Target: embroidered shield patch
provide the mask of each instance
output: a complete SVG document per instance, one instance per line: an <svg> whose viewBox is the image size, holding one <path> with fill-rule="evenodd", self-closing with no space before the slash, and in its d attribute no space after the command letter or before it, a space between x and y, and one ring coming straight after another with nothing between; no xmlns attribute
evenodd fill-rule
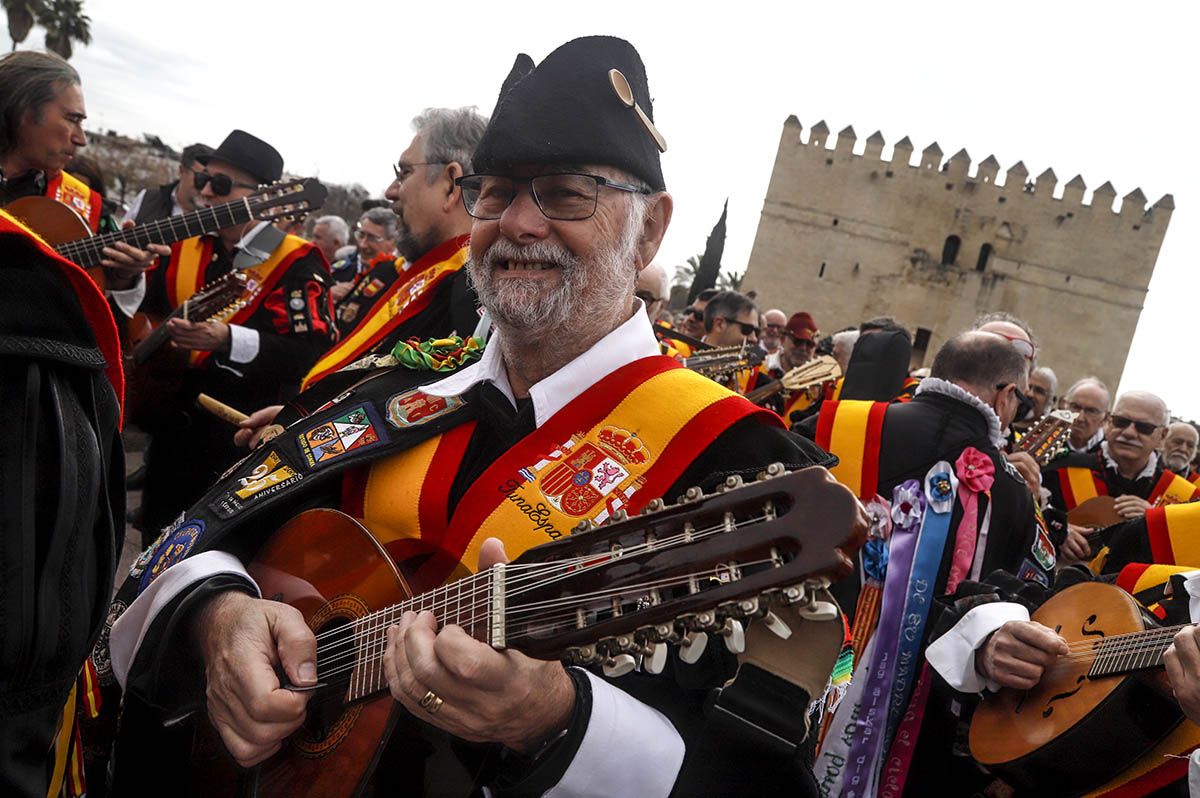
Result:
<svg viewBox="0 0 1200 798"><path fill-rule="evenodd" d="M298 437L298 442L310 467L319 467L353 451L366 449L380 443L381 439L375 422L367 405L362 405L305 432Z"/></svg>
<svg viewBox="0 0 1200 798"><path fill-rule="evenodd" d="M1048 571L1052 570L1056 563L1055 549L1047 534L1039 528L1031 549L1031 551L1038 564L1044 569Z"/></svg>
<svg viewBox="0 0 1200 798"><path fill-rule="evenodd" d="M205 528L204 521L194 520L183 524L157 546L140 580L139 591L144 591L153 581L170 567L186 557Z"/></svg>
<svg viewBox="0 0 1200 798"><path fill-rule="evenodd" d="M416 389L391 397L388 401L386 408L388 422L396 428L403 429L425 423L454 410L465 404L460 396L442 397L432 396Z"/></svg>

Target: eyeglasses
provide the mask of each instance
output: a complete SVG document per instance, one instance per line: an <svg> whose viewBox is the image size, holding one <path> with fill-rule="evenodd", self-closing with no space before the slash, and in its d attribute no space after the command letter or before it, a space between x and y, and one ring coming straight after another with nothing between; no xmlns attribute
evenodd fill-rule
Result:
<svg viewBox="0 0 1200 798"><path fill-rule="evenodd" d="M1122 430L1132 424L1140 435L1145 436L1149 436L1156 432L1162 426L1148 422L1135 420L1119 415L1110 415L1109 420L1114 429Z"/></svg>
<svg viewBox="0 0 1200 798"><path fill-rule="evenodd" d="M376 243L381 243L387 239L383 236L382 236L368 232L360 228L355 228L354 235L357 240L361 240L370 241Z"/></svg>
<svg viewBox="0 0 1200 798"><path fill-rule="evenodd" d="M643 290L638 290L634 292L636 298L641 299L644 303L648 305L661 300L659 298L654 296L651 292Z"/></svg>
<svg viewBox="0 0 1200 798"><path fill-rule="evenodd" d="M992 330L985 331L1005 339L1010 342L1014 349L1026 359L1032 362L1036 359L1037 349L1030 341Z"/></svg>
<svg viewBox="0 0 1200 798"><path fill-rule="evenodd" d="M692 307L688 307L683 312L684 318L689 317L698 321L703 320L705 310Z"/></svg>
<svg viewBox="0 0 1200 798"><path fill-rule="evenodd" d="M1004 383L994 386L999 392L1010 386L1013 388L1013 394L1018 403L1018 409L1014 416L1014 420L1022 420L1032 411L1035 406L1034 401L1018 388L1015 383Z"/></svg>
<svg viewBox="0 0 1200 798"><path fill-rule="evenodd" d="M1068 402L1066 406L1069 411L1089 417L1094 419L1103 416L1105 411L1101 408L1084 406L1076 402Z"/></svg>
<svg viewBox="0 0 1200 798"><path fill-rule="evenodd" d="M722 316L718 317L723 319L728 323L736 325L740 328L742 335L748 337L752 334L756 336L761 335L761 330L758 326L748 323L742 322L734 318Z"/></svg>
<svg viewBox="0 0 1200 798"><path fill-rule="evenodd" d="M206 171L198 171L193 173L193 183L196 190L201 191L211 182L213 196L224 196L229 194L234 187L257 190L259 186L235 181L230 176L223 174L211 174Z"/></svg>
<svg viewBox="0 0 1200 798"><path fill-rule="evenodd" d="M784 334L790 339L795 346L811 347L815 349L816 345L816 341L806 338L799 337L789 332Z"/></svg>
<svg viewBox="0 0 1200 798"><path fill-rule="evenodd" d="M601 186L631 193L650 194L649 190L594 175L574 173L540 175L532 177L515 177L483 174L460 177L455 182L461 189L465 208L472 217L483 220L497 220L516 198L518 185L529 184L536 204L547 219L562 221L584 220L593 216L597 208L599 191Z"/></svg>
<svg viewBox="0 0 1200 798"><path fill-rule="evenodd" d="M407 164L402 161L392 165L395 175L395 181L402 183L410 176L414 173L416 167L430 165L446 165L450 162L426 162Z"/></svg>

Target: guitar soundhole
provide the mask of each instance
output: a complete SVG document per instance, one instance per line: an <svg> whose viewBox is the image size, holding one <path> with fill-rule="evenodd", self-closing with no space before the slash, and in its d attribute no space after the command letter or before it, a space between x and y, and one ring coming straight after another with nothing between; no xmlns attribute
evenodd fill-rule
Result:
<svg viewBox="0 0 1200 798"><path fill-rule="evenodd" d="M339 656L338 652L353 650L353 628L351 624L355 617L365 611L365 607L350 597L338 597L309 620L319 641L319 649L333 650L333 655L318 654L318 678L327 686L316 691L308 703L305 722L291 739L291 743L300 754L313 758L327 755L343 740L353 727L363 709L361 704L348 705L345 698L349 680L349 659L346 655Z"/></svg>
<svg viewBox="0 0 1200 798"><path fill-rule="evenodd" d="M1054 711L1053 703L1060 700L1064 700L1073 696L1082 688L1082 683L1086 680L1086 675L1079 675L1076 681L1077 687L1073 690L1057 694L1050 698L1042 714L1044 718L1049 718Z"/></svg>

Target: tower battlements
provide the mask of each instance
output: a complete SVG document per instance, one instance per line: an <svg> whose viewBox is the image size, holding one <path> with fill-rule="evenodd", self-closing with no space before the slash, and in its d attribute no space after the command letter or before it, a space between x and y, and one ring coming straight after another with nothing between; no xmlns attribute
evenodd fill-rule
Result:
<svg viewBox="0 0 1200 798"><path fill-rule="evenodd" d="M994 154L975 164L965 147L948 156L935 141L918 150L907 135L895 142L886 158L887 141L879 130L862 142L849 124L834 134L823 120L806 131L795 115L785 120L745 283L794 311L824 309L821 329L837 329L873 315L895 315L914 328L926 329L931 353L943 339L968 326L976 313L1004 309L1027 318L1046 344L1047 363L1065 377L1092 372L1116 384L1175 203L1170 193L1150 204L1139 187L1121 197L1107 180L1090 192L1081 174L1062 184L1052 167L1034 176L1022 160L1004 169Z"/></svg>

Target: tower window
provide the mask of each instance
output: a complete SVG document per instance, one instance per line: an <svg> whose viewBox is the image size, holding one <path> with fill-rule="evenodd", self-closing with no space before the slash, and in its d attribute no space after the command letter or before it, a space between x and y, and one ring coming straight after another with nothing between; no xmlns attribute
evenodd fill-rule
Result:
<svg viewBox="0 0 1200 798"><path fill-rule="evenodd" d="M961 245L961 239L956 235L949 235L945 241L942 254L941 261L941 265L954 265Z"/></svg>
<svg viewBox="0 0 1200 798"><path fill-rule="evenodd" d="M991 243L984 243L981 247L975 270L978 272L982 272L986 270L989 261L993 250Z"/></svg>

